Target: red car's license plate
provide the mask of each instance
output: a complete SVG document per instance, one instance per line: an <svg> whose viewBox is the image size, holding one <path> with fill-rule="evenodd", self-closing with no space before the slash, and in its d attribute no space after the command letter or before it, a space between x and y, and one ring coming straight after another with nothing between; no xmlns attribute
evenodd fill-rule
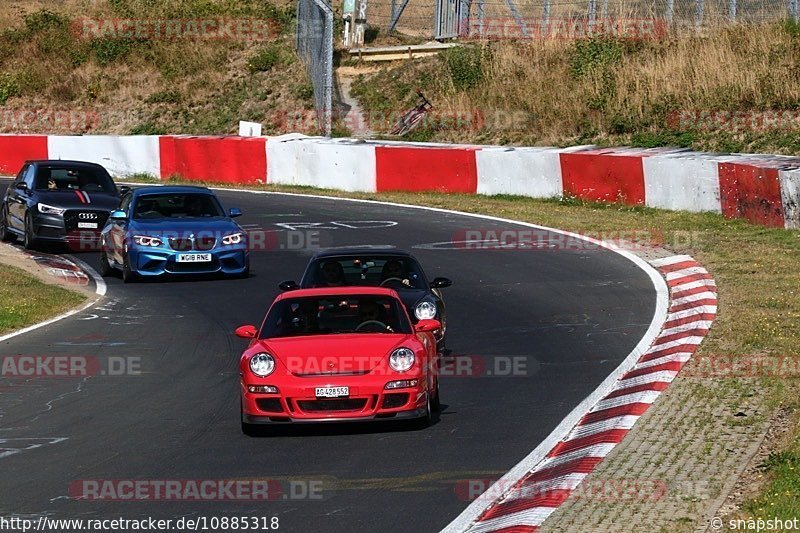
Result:
<svg viewBox="0 0 800 533"><path fill-rule="evenodd" d="M345 397L349 396L349 387L317 387L315 390L316 397L329 398Z"/></svg>

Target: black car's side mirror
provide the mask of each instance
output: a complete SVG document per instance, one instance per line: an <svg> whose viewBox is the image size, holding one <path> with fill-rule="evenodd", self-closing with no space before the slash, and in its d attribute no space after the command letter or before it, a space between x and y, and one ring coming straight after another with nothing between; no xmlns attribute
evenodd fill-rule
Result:
<svg viewBox="0 0 800 533"><path fill-rule="evenodd" d="M281 282L278 286L280 290L285 291L291 291L296 290L300 288L296 282L292 280L288 280Z"/></svg>
<svg viewBox="0 0 800 533"><path fill-rule="evenodd" d="M27 191L28 189L27 184L24 182L20 182L14 187L17 189L23 191Z"/></svg>
<svg viewBox="0 0 800 533"><path fill-rule="evenodd" d="M452 281L450 279L442 277L436 277L430 284L430 288L444 288L452 286Z"/></svg>
<svg viewBox="0 0 800 533"><path fill-rule="evenodd" d="M131 188L128 186L120 186L119 191L121 197L131 191Z"/></svg>

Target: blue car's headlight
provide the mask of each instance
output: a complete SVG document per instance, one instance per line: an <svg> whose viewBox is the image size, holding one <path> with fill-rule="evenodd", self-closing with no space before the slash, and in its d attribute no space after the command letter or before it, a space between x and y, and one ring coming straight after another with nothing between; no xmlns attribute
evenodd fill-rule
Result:
<svg viewBox="0 0 800 533"><path fill-rule="evenodd" d="M163 244L162 240L156 237L144 236L140 235L136 235L132 237L134 241L137 245L155 247L161 246Z"/></svg>
<svg viewBox="0 0 800 533"><path fill-rule="evenodd" d="M239 232L222 237L222 245L231 245L240 244L243 240L244 233Z"/></svg>

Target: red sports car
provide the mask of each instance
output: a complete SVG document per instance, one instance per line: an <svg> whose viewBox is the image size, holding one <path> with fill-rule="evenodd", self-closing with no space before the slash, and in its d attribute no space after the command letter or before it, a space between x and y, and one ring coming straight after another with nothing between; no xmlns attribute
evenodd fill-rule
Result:
<svg viewBox="0 0 800 533"><path fill-rule="evenodd" d="M236 335L252 340L240 359L242 431L251 435L259 424L311 422L417 419L423 425L431 424L433 413L439 408L438 357L433 333L442 326L437 320L420 320L413 326L403 303L393 289L370 287L334 287L296 290L279 295L272 304L259 330L251 325L238 327Z"/></svg>

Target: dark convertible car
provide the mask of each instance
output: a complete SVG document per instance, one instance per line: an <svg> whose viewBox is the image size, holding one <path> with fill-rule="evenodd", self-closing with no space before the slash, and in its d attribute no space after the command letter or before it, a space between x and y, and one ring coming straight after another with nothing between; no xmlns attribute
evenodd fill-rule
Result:
<svg viewBox="0 0 800 533"><path fill-rule="evenodd" d="M284 291L298 289L341 286L378 286L392 288L398 293L413 321L436 319L442 324L442 329L434 333L440 352L445 346L446 320L445 304L440 289L448 287L453 283L448 278L438 277L429 282L416 258L407 252L391 247L371 247L365 248L353 247L327 250L316 253L310 260L299 284L293 281L284 281L278 286Z"/></svg>
<svg viewBox="0 0 800 533"><path fill-rule="evenodd" d="M54 160L27 161L8 188L0 206L0 240L11 241L21 237L27 249L46 242L67 244L74 249L90 249L97 244L100 232L110 213L120 202L120 191L106 170L100 165L85 162Z"/></svg>

